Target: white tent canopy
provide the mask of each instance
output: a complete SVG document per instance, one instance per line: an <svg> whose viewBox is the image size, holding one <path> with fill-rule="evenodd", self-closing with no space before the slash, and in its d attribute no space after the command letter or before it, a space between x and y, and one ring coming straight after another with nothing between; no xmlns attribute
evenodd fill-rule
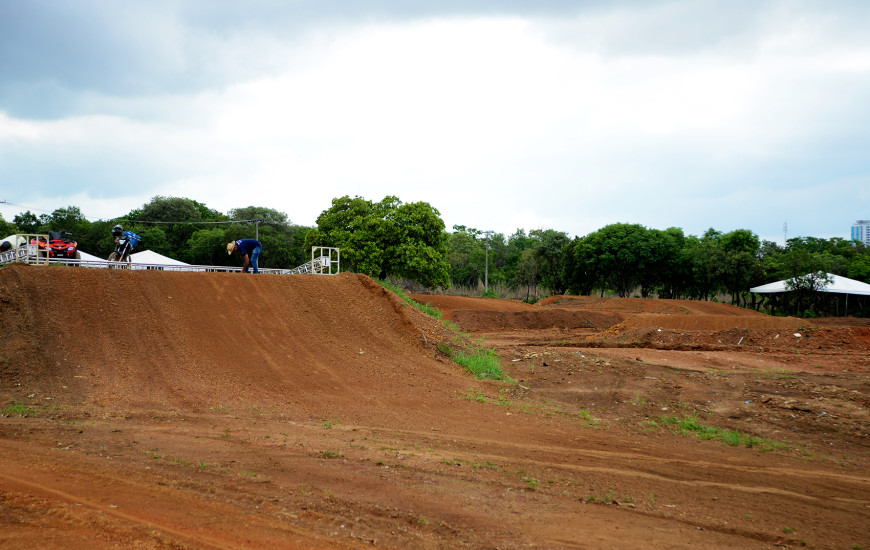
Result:
<svg viewBox="0 0 870 550"><path fill-rule="evenodd" d="M860 295L870 295L870 285L859 281L835 275L829 273L827 276L831 281L822 288L817 289L821 292ZM780 293L789 291L786 285L789 281L794 281L794 279L787 279L755 287L748 289L753 293Z"/></svg>
<svg viewBox="0 0 870 550"><path fill-rule="evenodd" d="M150 250L147 250L130 254L131 264L143 264L165 266L188 266L189 264L170 258Z"/></svg>
<svg viewBox="0 0 870 550"><path fill-rule="evenodd" d="M83 262L87 262L87 265L94 267L107 267L105 264L106 260L90 254L83 251L79 250L80 260Z"/></svg>

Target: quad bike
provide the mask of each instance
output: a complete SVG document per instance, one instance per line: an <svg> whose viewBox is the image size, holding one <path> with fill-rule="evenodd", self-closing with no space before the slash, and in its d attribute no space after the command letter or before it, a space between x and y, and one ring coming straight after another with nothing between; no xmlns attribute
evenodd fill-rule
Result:
<svg viewBox="0 0 870 550"><path fill-rule="evenodd" d="M77 248L77 242L65 237L72 236L72 233L65 231L59 231L57 232L49 232L49 240L47 244L50 258L59 258L81 260L81 255Z"/></svg>
<svg viewBox="0 0 870 550"><path fill-rule="evenodd" d="M121 235L117 237L115 249L108 257L108 262L112 263L116 261L119 265L116 267L124 268L128 267L131 260L130 255L137 244L141 241L141 237L129 231L124 231Z"/></svg>
<svg viewBox="0 0 870 550"><path fill-rule="evenodd" d="M81 256L77 248L77 241L70 240L66 237L72 236L72 233L65 231L48 231L49 237L47 243L44 238L32 239L30 244L38 244L40 249L47 251L49 259L61 259L80 260Z"/></svg>

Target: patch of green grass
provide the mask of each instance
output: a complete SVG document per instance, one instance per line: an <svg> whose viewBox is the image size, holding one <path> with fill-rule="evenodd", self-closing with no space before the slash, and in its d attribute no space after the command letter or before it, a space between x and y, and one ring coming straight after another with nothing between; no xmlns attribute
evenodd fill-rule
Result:
<svg viewBox="0 0 870 550"><path fill-rule="evenodd" d="M467 400L471 400L476 401L482 403L486 403L487 399L485 395L477 389L472 389L465 393L463 397Z"/></svg>
<svg viewBox="0 0 870 550"><path fill-rule="evenodd" d="M593 417L589 411L585 410L580 410L579 414L585 426L596 426L600 423L599 419Z"/></svg>
<svg viewBox="0 0 870 550"><path fill-rule="evenodd" d="M322 457L327 459L338 458L344 457L344 454L340 453L331 450L327 450L322 452Z"/></svg>
<svg viewBox="0 0 870 550"><path fill-rule="evenodd" d="M24 404L23 402L13 402L0 412L0 414L7 416L23 416L32 415L36 414L37 410Z"/></svg>
<svg viewBox="0 0 870 550"><path fill-rule="evenodd" d="M413 524L421 525L426 526L424 525L429 525L430 521L426 517L421 514L409 514L408 517L408 521Z"/></svg>
<svg viewBox="0 0 870 550"><path fill-rule="evenodd" d="M683 418L671 417L661 417L658 422L671 428L673 432L683 436L692 435L699 439L706 440L717 440L731 446L744 446L750 448L757 447L764 451L779 450L789 450L790 448L787 444L749 435L737 430L724 430L714 427L701 424L696 413Z"/></svg>
<svg viewBox="0 0 870 550"><path fill-rule="evenodd" d="M405 294L404 290L390 282L385 280L378 280L379 284L392 291L401 299L413 307L434 318L441 319L443 315L442 311L427 304L421 304L412 299Z"/></svg>
<svg viewBox="0 0 870 550"><path fill-rule="evenodd" d="M494 349L486 349L477 347L473 347L469 350L446 347L448 348L440 350L445 353L454 361L468 370L471 374L480 379L506 380L508 378L501 368L500 361Z"/></svg>
<svg viewBox="0 0 870 550"><path fill-rule="evenodd" d="M531 477L526 477L522 479L527 485L529 489L530 490L535 491L540 482L536 479Z"/></svg>
<svg viewBox="0 0 870 550"><path fill-rule="evenodd" d="M463 334L455 324L448 321L443 321L444 325L449 328L455 337L453 344L441 343L437 344L437 349L452 360L467 369L477 378L511 381L507 375L502 371L500 361L494 349L486 349L479 345L469 343L467 336ZM442 312L436 308L421 304L409 298L401 288L385 280L379 280L380 284L393 292L410 305L437 319L442 319Z"/></svg>

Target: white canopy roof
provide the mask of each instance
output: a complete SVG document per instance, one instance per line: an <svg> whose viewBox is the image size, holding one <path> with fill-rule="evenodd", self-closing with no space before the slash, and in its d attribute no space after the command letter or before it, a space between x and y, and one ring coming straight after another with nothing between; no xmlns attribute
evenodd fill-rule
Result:
<svg viewBox="0 0 870 550"><path fill-rule="evenodd" d="M86 252L78 250L80 256L80 260L84 262L95 262L89 266L96 267L107 267L106 265L100 264L96 262L106 262L106 260L90 254Z"/></svg>
<svg viewBox="0 0 870 550"><path fill-rule="evenodd" d="M870 285L859 281L835 275L828 273L827 276L832 281L823 287L818 290L824 292L861 295L870 295ZM787 279L751 288L749 292L758 293L777 293L790 291L786 287L786 283L794 279Z"/></svg>
<svg viewBox="0 0 870 550"><path fill-rule="evenodd" d="M150 250L147 250L135 253L130 255L131 263L136 264L150 264L161 265L184 266L191 265L186 263L167 257Z"/></svg>

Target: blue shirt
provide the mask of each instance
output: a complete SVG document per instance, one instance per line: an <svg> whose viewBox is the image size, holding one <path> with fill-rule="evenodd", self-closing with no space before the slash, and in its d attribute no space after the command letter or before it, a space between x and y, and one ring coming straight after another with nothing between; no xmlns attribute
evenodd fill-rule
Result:
<svg viewBox="0 0 870 550"><path fill-rule="evenodd" d="M130 243L130 247L131 249L138 245L141 240L140 236L128 230L123 232L122 238L127 239Z"/></svg>
<svg viewBox="0 0 870 550"><path fill-rule="evenodd" d="M243 239L241 240L237 240L236 243L243 255L252 255L253 251L258 247L261 247L262 245L258 240L254 239Z"/></svg>

